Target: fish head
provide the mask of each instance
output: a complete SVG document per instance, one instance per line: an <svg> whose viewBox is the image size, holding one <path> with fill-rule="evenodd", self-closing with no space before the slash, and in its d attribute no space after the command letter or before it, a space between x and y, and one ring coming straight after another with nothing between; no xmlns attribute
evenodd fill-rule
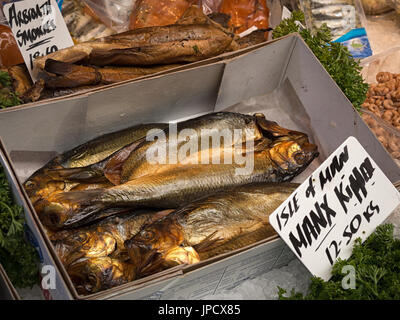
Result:
<svg viewBox="0 0 400 320"><path fill-rule="evenodd" d="M97 258L87 258L81 259L71 264L67 269L67 271L79 294L89 294L124 284L135 279L136 277L135 269L132 264L108 257L101 257Z"/></svg>
<svg viewBox="0 0 400 320"><path fill-rule="evenodd" d="M46 175L40 175L35 175L28 179L23 185L26 192L28 196L33 204L41 199L45 199L51 195L55 193L62 192L67 188L67 182L54 180L50 177Z"/></svg>
<svg viewBox="0 0 400 320"><path fill-rule="evenodd" d="M131 261L140 269L144 268L144 267L154 263L159 259L159 254L163 255L171 248L179 246L183 241L183 231L179 224L173 219L169 219L166 217L149 225L144 228L133 237L125 242L125 246L128 252Z"/></svg>
<svg viewBox="0 0 400 320"><path fill-rule="evenodd" d="M289 177L294 176L289 174L297 174L306 168L319 154L317 146L301 139L295 140L282 141L276 144L271 148L268 151L270 158L277 167L281 171L285 172Z"/></svg>
<svg viewBox="0 0 400 320"><path fill-rule="evenodd" d="M152 263L145 265L140 269L139 274L141 277L153 274L161 271L178 265L187 264L192 264L196 263L200 261L199 255L193 247L176 246L176 247L171 248L162 254L156 254L153 259Z"/></svg>

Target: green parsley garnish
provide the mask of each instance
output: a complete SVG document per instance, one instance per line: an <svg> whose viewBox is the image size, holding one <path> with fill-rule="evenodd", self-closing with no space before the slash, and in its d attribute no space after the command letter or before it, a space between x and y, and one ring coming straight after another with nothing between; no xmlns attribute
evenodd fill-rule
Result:
<svg viewBox="0 0 400 320"><path fill-rule="evenodd" d="M309 292L305 297L302 293L296 293L293 289L288 297L284 296L287 291L279 287L278 295L280 300L370 300L400 300L400 240L393 237L394 226L391 224L385 224L377 227L376 231L368 237L363 244L360 237L355 242L351 257L345 261L340 259L333 265L332 278L328 281L324 281L320 278L312 276ZM342 286L342 280L345 275L342 272L342 268L347 265L350 265L354 267L356 274L356 284L355 289L344 289Z"/></svg>
<svg viewBox="0 0 400 320"><path fill-rule="evenodd" d="M14 286L22 288L27 287L31 287L38 282L38 261L39 263L38 254L34 247L26 240L25 235L24 226L25 222L21 207L15 204L12 198L11 190L2 167L0 167L0 261Z"/></svg>
<svg viewBox="0 0 400 320"><path fill-rule="evenodd" d="M313 33L306 29L302 29L298 24L300 21L304 26L304 14L300 11L295 11L290 18L285 19L273 30L273 38L281 37L291 33L298 32L325 68L330 75L353 105L356 110L360 111L362 105L366 98L366 94L368 89L368 84L364 81L360 72L362 69L358 61L353 58L347 48L341 44L336 42L331 42L332 38L329 30L325 24L320 29L315 29Z"/></svg>

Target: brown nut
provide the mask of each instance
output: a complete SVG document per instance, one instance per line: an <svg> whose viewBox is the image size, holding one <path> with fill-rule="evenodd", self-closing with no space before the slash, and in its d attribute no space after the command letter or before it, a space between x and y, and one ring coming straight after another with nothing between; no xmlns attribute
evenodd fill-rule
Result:
<svg viewBox="0 0 400 320"><path fill-rule="evenodd" d="M382 136L379 136L377 137L378 139L385 148L389 147L388 146L388 143L386 138Z"/></svg>
<svg viewBox="0 0 400 320"><path fill-rule="evenodd" d="M390 99L386 99L385 101L384 99L383 106L384 108L389 110L393 110L396 108L392 105L394 104L392 100Z"/></svg>
<svg viewBox="0 0 400 320"><path fill-rule="evenodd" d="M389 88L387 87L386 87L382 89L382 95L385 96L390 92Z"/></svg>
<svg viewBox="0 0 400 320"><path fill-rule="evenodd" d="M389 80L387 83L386 81L386 86L389 90L390 91L394 91L396 88L396 79L393 79Z"/></svg>
<svg viewBox="0 0 400 320"><path fill-rule="evenodd" d="M376 112L380 112L379 107L377 105L373 104L369 104L369 106L367 107L370 111L375 113Z"/></svg>
<svg viewBox="0 0 400 320"><path fill-rule="evenodd" d="M400 126L400 117L397 113L396 118L395 116L392 120L392 125L395 127Z"/></svg>
<svg viewBox="0 0 400 320"><path fill-rule="evenodd" d="M392 97L398 101L400 101L400 89L398 89L392 93Z"/></svg>
<svg viewBox="0 0 400 320"><path fill-rule="evenodd" d="M396 151L398 152L393 152L392 151L391 156L396 159L400 159L400 152Z"/></svg>
<svg viewBox="0 0 400 320"><path fill-rule="evenodd" d="M387 110L383 113L382 118L383 119L390 122L392 119L394 115L394 112L390 110Z"/></svg>
<svg viewBox="0 0 400 320"><path fill-rule="evenodd" d="M391 73L387 72L380 72L376 75L376 79L379 83L383 83L388 81L392 79L393 79L393 75Z"/></svg>
<svg viewBox="0 0 400 320"><path fill-rule="evenodd" d="M388 143L388 147L395 152L400 151L400 140L395 138L391 139L389 139Z"/></svg>

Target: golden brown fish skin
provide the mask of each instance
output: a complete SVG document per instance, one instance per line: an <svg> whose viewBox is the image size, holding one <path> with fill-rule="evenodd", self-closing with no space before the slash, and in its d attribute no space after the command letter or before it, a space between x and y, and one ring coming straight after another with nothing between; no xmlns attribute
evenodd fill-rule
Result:
<svg viewBox="0 0 400 320"><path fill-rule="evenodd" d="M233 141L233 144L250 140L258 141L263 138L263 133L260 127L257 123L258 119L261 115L256 116L227 112L219 112L208 114L181 122L177 123L177 131L178 135L185 130L192 130L187 139L198 138L198 150L201 151L202 149L201 143L203 139L209 139L210 131L214 134L220 133L224 130L230 130L227 132L232 133L236 129L242 129L242 134L237 141ZM155 141L145 140L136 149L131 152L129 156L123 164L119 179L113 176L113 182L123 183L133 179L153 172L160 169L163 165L155 165L149 162L147 158L147 151L158 143L156 139ZM166 142L168 149L177 150L187 141L179 141L170 137L169 129L165 128L164 132L166 137ZM108 171L113 171L112 165L106 166L106 175L110 180Z"/></svg>
<svg viewBox="0 0 400 320"><path fill-rule="evenodd" d="M146 67L96 67L77 65L69 63L57 61L52 59L48 59L45 64L45 71L48 73L45 77L46 87L53 88L73 88L82 86L86 86L102 84L109 84L116 83L164 71L181 66L178 64L157 66L144 68Z"/></svg>
<svg viewBox="0 0 400 320"><path fill-rule="evenodd" d="M23 64L21 65L16 65L8 68L8 72L11 78L12 78L14 91L20 96L24 95L32 86L33 85L28 71L25 65Z"/></svg>
<svg viewBox="0 0 400 320"><path fill-rule="evenodd" d="M256 242L276 234L269 222L269 216L281 203L287 199L298 186L298 184L288 183L256 183L233 188L196 201L147 226L131 239L125 242L131 261L141 269L152 269L152 264L160 265L161 261L169 250L180 246L191 247L198 253L201 261L215 255L231 251Z"/></svg>
<svg viewBox="0 0 400 320"><path fill-rule="evenodd" d="M85 227L61 231L59 235L53 236L53 243L55 250L65 267L67 267L72 263L81 258L96 258L106 256L119 257L126 252L123 242L132 237L140 231L142 227L159 219L165 216L173 210L166 210L158 212L151 211L143 213L137 212L130 212L116 216L110 217Z"/></svg>
<svg viewBox="0 0 400 320"><path fill-rule="evenodd" d="M148 257L151 263L144 263L143 267L137 267L137 277L139 278L147 276L164 270L178 265L187 264L187 265L197 263L201 260L199 255L193 247L186 247L176 246L171 248L162 254L158 253L154 255Z"/></svg>
<svg viewBox="0 0 400 320"><path fill-rule="evenodd" d="M58 61L74 63L81 62L91 65L100 66L112 65L117 66L142 66L194 62L215 56L224 52L227 47L231 44L233 37L207 21L197 24L185 24L181 20L181 24L176 24L167 26L149 27L133 30L80 44L53 53L35 60L35 64L38 68L43 70L47 59L53 59Z"/></svg>
<svg viewBox="0 0 400 320"><path fill-rule="evenodd" d="M57 61L49 58L46 62L44 70L48 73L44 79L47 88L73 88L81 86L95 85L101 83L101 75L96 69L96 68Z"/></svg>
<svg viewBox="0 0 400 320"><path fill-rule="evenodd" d="M304 170L313 159L318 156L317 146L307 143L300 144L295 141L283 141L272 148L255 152L253 170L245 174L238 175L236 169L243 169L245 165L231 164L210 164L179 166L173 169L153 175L149 174L105 190L101 189L79 192L71 192L59 193L41 202L41 208L38 213L43 223L50 228L62 228L76 226L88 219L97 219L96 215L103 210L107 209L128 207L133 208L151 207L162 208L170 208L177 207L213 193L231 187L256 182L281 182L288 181Z"/></svg>
<svg viewBox="0 0 400 320"><path fill-rule="evenodd" d="M97 258L87 258L81 259L68 266L67 271L78 293L82 295L87 295L111 288L133 281L136 277L135 266L131 263L108 257L101 257Z"/></svg>
<svg viewBox="0 0 400 320"><path fill-rule="evenodd" d="M107 187L107 181L103 176L102 170L99 176L96 175L99 169L95 166L90 168L88 172L84 171L86 175L86 181L82 178L81 169L75 169L92 165L102 161L117 151L129 144L146 136L148 131L157 128L163 129L167 124L158 123L137 125L123 130L107 134L89 141L58 156L49 161L46 165L37 171L24 183L24 187L33 204L40 199L44 199L55 192L68 191L72 188L77 186L77 183L70 180L75 178L83 183L82 188L91 189L86 182L88 181L102 188ZM74 168L75 170L67 172L64 170ZM98 185L100 182L104 186ZM81 177L81 179L76 178Z"/></svg>

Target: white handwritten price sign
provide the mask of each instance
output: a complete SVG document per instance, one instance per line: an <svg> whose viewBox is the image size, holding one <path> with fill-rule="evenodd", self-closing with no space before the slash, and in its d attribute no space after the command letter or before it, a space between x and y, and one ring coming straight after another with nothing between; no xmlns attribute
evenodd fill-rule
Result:
<svg viewBox="0 0 400 320"><path fill-rule="evenodd" d="M22 1L5 4L3 8L3 12L8 22L21 52L28 69L33 80L36 81L37 76L34 67L33 62L35 58L54 52L67 47L73 46L74 44L58 6L54 0L25 0Z"/></svg>
<svg viewBox="0 0 400 320"><path fill-rule="evenodd" d="M400 203L400 194L357 140L353 137L349 137L334 153L330 155L312 175L305 180L299 187L270 217L270 223L288 245L309 270L314 275L326 280L330 278L333 265L337 258L346 259L350 257L355 239L359 237L364 241L393 211Z"/></svg>

